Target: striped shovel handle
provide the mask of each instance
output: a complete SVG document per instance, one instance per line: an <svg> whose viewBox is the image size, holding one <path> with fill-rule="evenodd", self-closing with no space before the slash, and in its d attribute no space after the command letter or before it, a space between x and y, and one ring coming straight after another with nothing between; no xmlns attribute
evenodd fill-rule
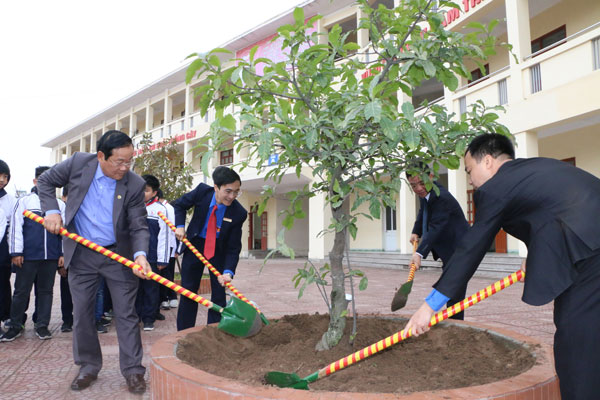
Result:
<svg viewBox="0 0 600 400"><path fill-rule="evenodd" d="M313 382L319 379L327 376L344 368L360 361L380 351L392 346L405 339L412 336L412 331L401 330L390 336L362 349L323 368L305 378L308 382ZM525 275L524 271L518 270L510 275L494 283L482 290L454 305L435 314L431 319L429 326L433 326L442 321L456 314L465 310L471 306L500 291L523 279Z"/></svg>
<svg viewBox="0 0 600 400"><path fill-rule="evenodd" d="M99 253L132 269L136 269L141 272L143 272L142 266L103 247L89 240L82 237L77 234L69 232L62 226L59 233L64 236ZM167 279L153 272L148 272L146 275L155 281L196 302L206 307L214 310L218 312L222 312L223 308L207 299L182 287ZM28 218L43 225L45 219L26 209L22 214Z"/></svg>
<svg viewBox="0 0 600 400"><path fill-rule="evenodd" d="M410 269L407 281L408 282L412 281L414 278L415 273L417 268L415 264L413 263L411 263ZM418 246L418 242L415 240L413 243L413 257L416 252Z"/></svg>
<svg viewBox="0 0 600 400"><path fill-rule="evenodd" d="M188 239L184 237L182 241L199 260L217 277L222 275L197 249ZM254 303L250 301L236 288L229 282L225 283L225 285L228 288L234 293L236 297L250 305L255 308L257 312L261 314L261 311L256 307ZM176 232L176 228L172 222L161 212L159 210L158 215L167 225L173 232Z"/></svg>

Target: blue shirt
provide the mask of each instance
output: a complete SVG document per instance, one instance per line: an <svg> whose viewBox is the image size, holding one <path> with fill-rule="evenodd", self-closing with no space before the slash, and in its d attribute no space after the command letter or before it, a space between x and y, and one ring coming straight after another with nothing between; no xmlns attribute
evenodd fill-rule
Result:
<svg viewBox="0 0 600 400"><path fill-rule="evenodd" d="M116 180L108 177L104 175L99 164L98 164L94 178L82 203L74 218L75 226L80 235L102 246L106 246L114 244L116 240L113 225L113 213L114 195L116 187Z"/></svg>
<svg viewBox="0 0 600 400"><path fill-rule="evenodd" d="M199 236L206 239L206 235L209 219L213 209L216 204L217 206L217 209L215 213L217 221L217 228L216 237L219 238L220 230L227 207L226 205L222 204L217 205L216 200L215 195L213 194L210 205L209 205L203 228ZM233 277L234 273L230 270L226 269L222 274L228 273ZM182 225L177 227L183 227Z"/></svg>
<svg viewBox="0 0 600 400"><path fill-rule="evenodd" d="M439 310L447 303L450 298L445 296L440 292L435 289L433 289L429 295L425 300L430 307L435 311Z"/></svg>
<svg viewBox="0 0 600 400"><path fill-rule="evenodd" d="M83 237L91 241L104 247L115 244L116 241L113 226L113 211L114 197L116 186L116 180L105 176L99 164L98 165L93 180L79 209L74 217L74 221L77 232ZM147 255L142 251L134 253L134 259L141 255ZM55 210L50 210L46 214L53 214Z"/></svg>

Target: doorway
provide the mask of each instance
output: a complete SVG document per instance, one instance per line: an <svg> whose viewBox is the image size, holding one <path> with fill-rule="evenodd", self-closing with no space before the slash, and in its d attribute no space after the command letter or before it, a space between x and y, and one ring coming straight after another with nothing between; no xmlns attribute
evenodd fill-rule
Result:
<svg viewBox="0 0 600 400"><path fill-rule="evenodd" d="M503 253L507 253L507 236L506 232L502 229L500 229L490 247L489 252ZM468 207L467 214L467 219L469 224L472 225L474 221L475 211L475 205L473 199L473 189L469 189L467 192L467 203Z"/></svg>
<svg viewBox="0 0 600 400"><path fill-rule="evenodd" d="M389 206L385 206L384 236L384 251L397 251L397 227L396 210Z"/></svg>
<svg viewBox="0 0 600 400"><path fill-rule="evenodd" d="M249 215L249 235L248 250L267 250L267 239L268 225L267 212L263 212L261 216L258 216L257 209L259 208L255 205L256 206L251 207L251 211Z"/></svg>

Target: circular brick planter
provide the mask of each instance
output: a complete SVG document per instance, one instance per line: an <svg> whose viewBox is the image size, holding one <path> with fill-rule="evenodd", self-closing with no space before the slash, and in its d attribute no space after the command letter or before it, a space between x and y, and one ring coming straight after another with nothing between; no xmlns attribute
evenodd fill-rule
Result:
<svg viewBox="0 0 600 400"><path fill-rule="evenodd" d="M536 399L547 400L560 399L558 380L554 372L552 348L532 338L509 331L495 328L490 328L478 323L455 321L449 321L445 323L461 324L477 329L485 329L492 333L529 346L537 360L536 365L521 374L511 378L483 385L453 389L414 393L402 396L389 393L363 393L311 391L284 389L268 386L251 386L244 383L210 374L192 367L179 360L175 355L178 340L189 333L203 329L203 327L196 327L165 336L152 346L151 353L150 381L152 398L161 400L196 399L321 399L358 399L362 400L389 399L423 400L428 399L512 399Z"/></svg>

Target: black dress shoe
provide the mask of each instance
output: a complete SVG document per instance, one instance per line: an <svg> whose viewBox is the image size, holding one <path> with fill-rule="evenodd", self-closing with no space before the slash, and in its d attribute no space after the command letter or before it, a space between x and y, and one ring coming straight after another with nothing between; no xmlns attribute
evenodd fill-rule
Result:
<svg viewBox="0 0 600 400"><path fill-rule="evenodd" d="M97 379L97 375L82 373L80 372L71 383L71 389L77 391L85 389L91 385L91 383Z"/></svg>
<svg viewBox="0 0 600 400"><path fill-rule="evenodd" d="M144 393L146 389L146 385L143 374L132 374L125 378L128 388L129 392L133 393L138 394Z"/></svg>

